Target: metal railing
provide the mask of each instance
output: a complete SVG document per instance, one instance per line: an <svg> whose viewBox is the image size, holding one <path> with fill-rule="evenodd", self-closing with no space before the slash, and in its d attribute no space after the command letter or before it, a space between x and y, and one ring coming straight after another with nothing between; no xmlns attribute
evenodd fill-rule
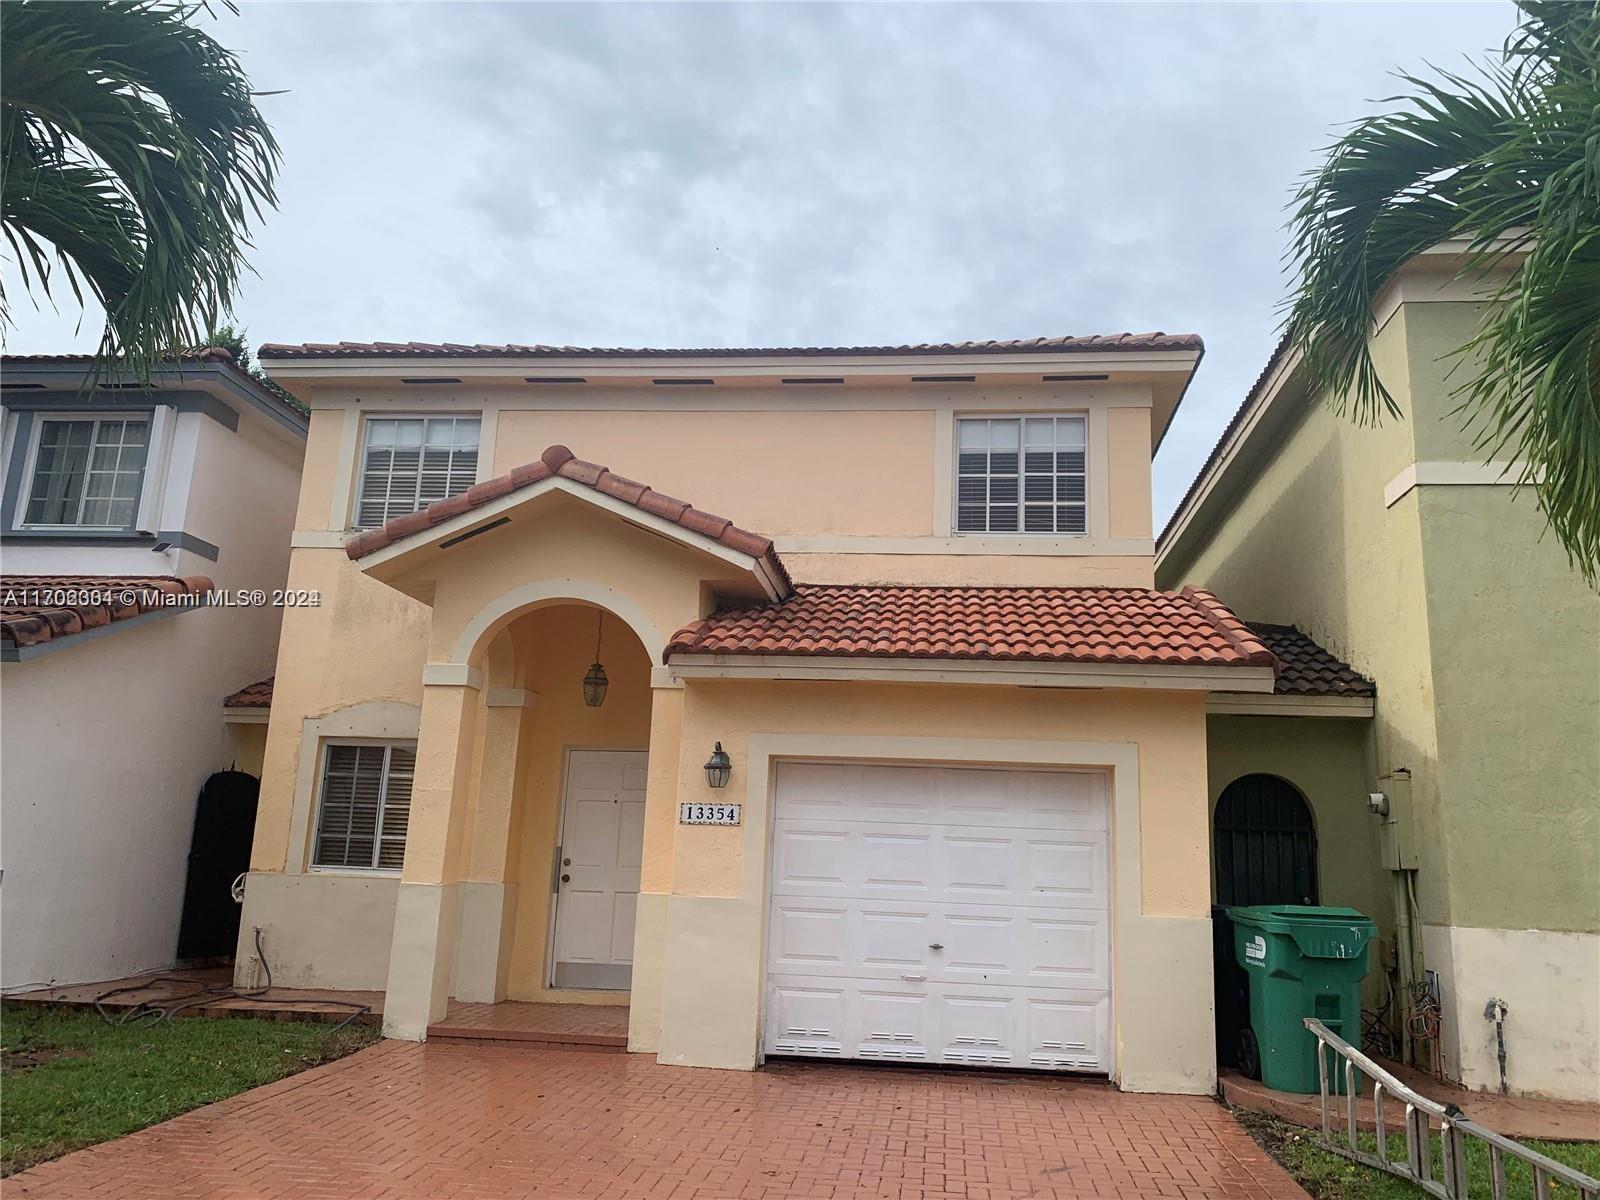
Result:
<svg viewBox="0 0 1600 1200"><path fill-rule="evenodd" d="M1489 1195L1495 1200L1507 1199L1507 1160L1520 1160L1530 1170L1533 1200L1551 1200L1570 1195L1586 1200L1600 1200L1600 1181L1470 1121L1459 1109L1449 1108L1418 1093L1313 1018L1306 1018L1303 1025L1316 1037L1321 1108L1321 1145L1331 1152L1408 1180L1432 1195L1452 1200L1470 1200L1467 1145L1474 1137L1487 1145L1489 1160ZM1372 1080L1376 1151L1365 1150L1358 1142L1358 1074ZM1391 1098L1404 1107L1405 1161L1390 1155L1385 1103ZM1336 1070L1342 1060L1345 1109L1340 1137L1334 1132L1333 1101L1341 1098L1330 1094L1330 1057ZM1439 1162L1435 1170L1433 1123L1439 1124ZM1551 1185L1562 1185L1563 1190L1553 1191Z"/></svg>

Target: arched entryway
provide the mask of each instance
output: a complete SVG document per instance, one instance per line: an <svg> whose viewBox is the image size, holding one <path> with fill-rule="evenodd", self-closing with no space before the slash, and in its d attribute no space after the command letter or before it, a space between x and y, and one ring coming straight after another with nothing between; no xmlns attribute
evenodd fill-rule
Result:
<svg viewBox="0 0 1600 1200"><path fill-rule="evenodd" d="M1220 794L1213 818L1213 852L1218 906L1277 904L1317 904L1319 900L1316 833L1310 806L1298 789L1278 776L1251 773L1233 781Z"/></svg>
<svg viewBox="0 0 1600 1200"><path fill-rule="evenodd" d="M1235 779L1222 790L1214 810L1212 840L1215 887L1214 994L1219 1062L1259 1077L1259 1055L1249 1028L1248 981L1236 960L1232 925L1223 914L1233 906L1319 903L1319 883L1316 832L1310 806L1300 791L1286 780L1270 774L1250 774Z"/></svg>

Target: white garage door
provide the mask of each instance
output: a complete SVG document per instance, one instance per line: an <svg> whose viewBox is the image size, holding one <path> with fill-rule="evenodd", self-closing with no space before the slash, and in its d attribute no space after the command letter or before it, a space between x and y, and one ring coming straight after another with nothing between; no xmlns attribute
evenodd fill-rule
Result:
<svg viewBox="0 0 1600 1200"><path fill-rule="evenodd" d="M1106 777L1101 773L794 763L778 767L764 1040L767 1054L1106 1072L1110 1070L1109 835Z"/></svg>

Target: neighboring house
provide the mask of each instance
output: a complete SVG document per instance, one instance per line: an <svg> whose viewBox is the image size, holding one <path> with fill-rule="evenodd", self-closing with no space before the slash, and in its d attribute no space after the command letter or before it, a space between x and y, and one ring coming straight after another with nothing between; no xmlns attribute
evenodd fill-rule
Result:
<svg viewBox="0 0 1600 1200"><path fill-rule="evenodd" d="M630 1004L630 1047L667 1063L751 1069L768 1053L1107 1073L1126 1089L1208 1093L1215 1085L1206 758L1206 696L1218 690L1272 695L1276 661L1265 645L1205 591L1154 592L1149 463L1202 353L1198 337L1152 334L909 347L671 351L401 344L262 346L261 363L313 411L288 584L318 602L284 614L237 980L261 978L250 931L259 927L275 983L386 990L385 1030L421 1039L451 998Z"/></svg>
<svg viewBox="0 0 1600 1200"><path fill-rule="evenodd" d="M1380 300L1371 348L1402 413L1371 429L1337 414L1308 386L1297 352L1280 346L1161 536L1157 583L1210 588L1246 618L1292 626L1332 650L1375 684L1375 701L1322 701L1289 719L1260 715L1248 698L1212 704L1208 738L1213 803L1240 777L1284 782L1310 804L1323 903L1354 903L1384 926L1383 964L1398 990L1410 977L1435 996L1443 1034L1417 1046L1418 1060L1480 1089L1501 1087L1494 1002L1504 1001L1505 1084L1513 1091L1597 1100L1600 1092L1600 602L1546 532L1532 492L1512 489L1517 469L1484 460L1453 414L1464 372L1451 352L1477 328L1478 300L1452 276L1456 263L1449 246L1414 263ZM1381 791L1391 812L1384 821L1368 812L1367 795ZM1422 1004L1417 1027L1427 1033L1430 1005ZM1399 1002L1386 1019L1400 1030Z"/></svg>
<svg viewBox="0 0 1600 1200"><path fill-rule="evenodd" d="M77 356L6 356L0 363L4 439L0 451L0 661L0 869L0 983L6 988L113 978L173 963L177 948L198 792L213 773L259 761L263 727L229 729L222 711L224 696L272 672L281 613L271 593L283 587L307 425L305 414L235 367L224 351L210 350L158 372L146 386L123 376L91 384L91 361ZM250 588L265 594L233 607L223 597ZM214 902L231 909L225 886Z"/></svg>

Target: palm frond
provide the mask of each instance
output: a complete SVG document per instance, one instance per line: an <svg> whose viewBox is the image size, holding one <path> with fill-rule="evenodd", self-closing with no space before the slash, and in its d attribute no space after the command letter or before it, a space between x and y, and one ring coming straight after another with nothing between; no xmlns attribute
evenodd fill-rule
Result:
<svg viewBox="0 0 1600 1200"><path fill-rule="evenodd" d="M1372 361L1373 304L1380 290L1414 257L1453 239L1463 246L1461 273L1488 288L1493 301L1476 336L1456 353L1465 372L1457 414L1487 457L1520 460L1552 530L1586 580L1600 582L1600 0L1581 3L1523 0L1524 22L1508 41L1501 61L1472 78L1442 72L1434 79L1404 76L1413 91L1394 100L1401 108L1363 121L1341 138L1298 193L1290 224L1295 287L1288 306L1287 327L1314 380L1336 409L1366 423L1399 412Z"/></svg>
<svg viewBox="0 0 1600 1200"><path fill-rule="evenodd" d="M32 266L28 285L52 294L51 256L77 294L79 279L107 312L100 358L143 373L174 348L193 345L228 309L246 260L250 227L276 200L274 186L280 153L236 57L191 23L196 7L171 1L65 3L58 0L18 0L0 6L0 211L9 244Z"/></svg>

